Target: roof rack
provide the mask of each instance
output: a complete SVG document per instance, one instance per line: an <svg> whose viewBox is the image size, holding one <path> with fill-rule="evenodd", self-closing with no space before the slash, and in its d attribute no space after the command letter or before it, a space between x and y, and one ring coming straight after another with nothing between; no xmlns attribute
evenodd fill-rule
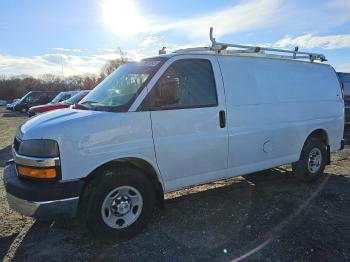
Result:
<svg viewBox="0 0 350 262"><path fill-rule="evenodd" d="M318 60L322 62L327 61L326 57L322 54L304 52L300 52L298 46L293 50L290 50L264 47L244 45L225 43L217 42L213 35L213 29L211 26L209 35L212 43L212 47L205 47L193 48L181 49L174 52L177 53L184 53L207 52L211 52L220 53L228 55L239 54L249 54L265 56L269 56L274 58L293 59L307 59L311 62ZM283 55L279 53L286 53L292 55ZM235 48L233 49L228 50L228 48Z"/></svg>

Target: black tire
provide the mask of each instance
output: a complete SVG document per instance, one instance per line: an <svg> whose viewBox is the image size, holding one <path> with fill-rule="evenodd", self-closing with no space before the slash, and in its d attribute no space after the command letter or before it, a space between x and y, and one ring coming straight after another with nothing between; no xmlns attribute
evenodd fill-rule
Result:
<svg viewBox="0 0 350 262"><path fill-rule="evenodd" d="M100 239L123 239L130 238L140 233L146 225L151 217L155 202L155 191L153 185L147 177L145 173L135 168L128 166L124 166L122 167L111 167L103 169L100 179L96 179L92 181L92 191L87 198L88 202L86 206L87 210L85 220L86 218L86 223L89 230L94 236ZM124 228L113 228L105 223L102 217L101 211L103 202L110 192L121 186L129 186L137 189L141 195L143 203L140 215L132 224Z"/></svg>
<svg viewBox="0 0 350 262"><path fill-rule="evenodd" d="M299 161L292 164L292 170L296 175L298 179L309 182L313 181L321 177L324 171L327 161L327 151L325 143L321 140L316 138L309 138L306 142L302 150L301 155ZM321 158L320 165L316 172L311 172L309 168L309 159L310 153L314 150L320 152Z"/></svg>

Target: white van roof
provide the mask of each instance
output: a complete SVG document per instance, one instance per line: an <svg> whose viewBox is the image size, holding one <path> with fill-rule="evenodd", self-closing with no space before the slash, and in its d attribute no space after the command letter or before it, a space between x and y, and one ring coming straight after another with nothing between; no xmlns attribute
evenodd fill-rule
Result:
<svg viewBox="0 0 350 262"><path fill-rule="evenodd" d="M322 62L327 61L326 57L323 54L306 52L301 52L298 47L295 47L294 50L290 50L274 48L266 47L243 45L217 42L213 36L213 28L210 28L210 34L209 34L212 45L211 47L201 47L182 49L176 51L171 54L165 54L165 46L159 52L160 56L169 58L174 55L179 54L199 54L212 55L245 56L262 57L276 59L299 60L307 61L311 62L318 61Z"/></svg>

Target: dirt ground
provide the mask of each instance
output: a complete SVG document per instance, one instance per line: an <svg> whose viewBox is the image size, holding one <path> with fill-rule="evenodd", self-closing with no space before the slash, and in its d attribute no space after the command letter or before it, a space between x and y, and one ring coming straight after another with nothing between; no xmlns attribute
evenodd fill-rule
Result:
<svg viewBox="0 0 350 262"><path fill-rule="evenodd" d="M332 154L332 165L326 168L326 174L323 179L311 185L297 181L288 167L278 168L214 183L200 186L166 195L165 210L156 210L151 222L142 234L128 241L100 242L91 238L84 226L74 219L42 222L23 216L9 209L2 182L0 182L0 260L29 261L59 261L92 260L115 261L227 261L244 259L250 261L350 261L350 130L346 130L345 136L347 144L345 150ZM17 125L28 119L19 113L7 112L1 108L0 113L0 177L1 181L6 160L11 159L10 148Z"/></svg>

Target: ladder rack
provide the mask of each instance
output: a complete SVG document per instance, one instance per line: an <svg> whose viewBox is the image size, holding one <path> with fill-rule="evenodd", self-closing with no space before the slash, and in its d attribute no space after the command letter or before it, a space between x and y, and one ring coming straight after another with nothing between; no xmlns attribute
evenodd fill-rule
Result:
<svg viewBox="0 0 350 262"><path fill-rule="evenodd" d="M280 49L274 48L254 46L234 44L217 42L213 35L213 29L211 26L209 36L212 43L212 47L205 47L193 48L181 49L174 52L177 53L185 53L208 52L213 52L221 54L229 55L240 54L250 54L260 56L269 56L274 58L291 59L306 59L313 63L316 59L322 62L327 61L326 57L322 54L305 52L300 52L298 46L293 50ZM289 55L282 55L284 54L291 54ZM234 49L227 49L232 48Z"/></svg>

